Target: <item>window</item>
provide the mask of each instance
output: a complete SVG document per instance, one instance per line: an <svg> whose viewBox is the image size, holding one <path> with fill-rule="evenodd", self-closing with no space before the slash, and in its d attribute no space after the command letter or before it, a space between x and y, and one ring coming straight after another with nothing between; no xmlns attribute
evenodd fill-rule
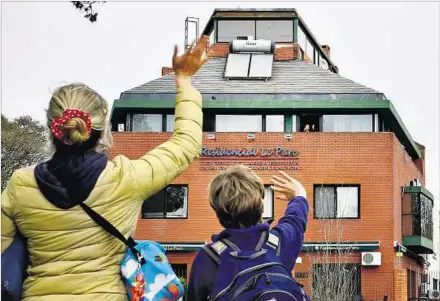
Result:
<svg viewBox="0 0 440 301"><path fill-rule="evenodd" d="M408 269L407 270L407 294L408 298L416 298L417 296L417 281L416 274L415 272Z"/></svg>
<svg viewBox="0 0 440 301"><path fill-rule="evenodd" d="M166 131L169 132L173 132L174 129L175 115L171 115L170 114L166 115Z"/></svg>
<svg viewBox="0 0 440 301"><path fill-rule="evenodd" d="M158 192L154 195L145 200L142 207L142 219L155 218L187 218L188 196L188 187L179 185L171 185Z"/></svg>
<svg viewBox="0 0 440 301"><path fill-rule="evenodd" d="M269 40L277 42L293 42L293 20L260 20L256 22L256 39L262 39Z"/></svg>
<svg viewBox="0 0 440 301"><path fill-rule="evenodd" d="M416 192L411 193L405 193L403 197L402 212L402 236L422 236L427 238L431 240L433 239L433 205L432 200L425 196L424 194Z"/></svg>
<svg viewBox="0 0 440 301"><path fill-rule="evenodd" d="M359 218L360 216L359 208L360 200L360 185L346 185L342 186L332 185L314 185L314 218L326 218L330 219L335 218Z"/></svg>
<svg viewBox="0 0 440 301"><path fill-rule="evenodd" d="M307 47L307 39L305 34L301 26L299 26L297 27L298 31L297 30L298 38L298 43L302 50L305 52Z"/></svg>
<svg viewBox="0 0 440 301"><path fill-rule="evenodd" d="M236 40L238 36L251 36L255 37L255 20L219 20L217 24L218 25L217 34L217 40L219 43L224 42L229 42L233 40Z"/></svg>
<svg viewBox="0 0 440 301"><path fill-rule="evenodd" d="M186 287L188 283L187 278L187 265L185 264L171 264L171 266L174 272L181 282L184 281L183 285L186 293ZM183 301L186 299L186 295L183 295L185 296L177 300L178 301Z"/></svg>
<svg viewBox="0 0 440 301"><path fill-rule="evenodd" d="M216 132L262 132L262 115L217 115L216 118L216 129L215 127Z"/></svg>
<svg viewBox="0 0 440 301"><path fill-rule="evenodd" d="M263 213L262 218L266 219L267 218L273 218L274 214L273 215L274 199L274 193L272 189L271 190L270 185L265 185L264 190L265 188L265 197L263 201L264 205L264 209Z"/></svg>
<svg viewBox="0 0 440 301"><path fill-rule="evenodd" d="M373 115L323 115L323 131L326 132L373 132Z"/></svg>
<svg viewBox="0 0 440 301"><path fill-rule="evenodd" d="M439 280L434 278L433 281L433 290L439 290L438 281Z"/></svg>
<svg viewBox="0 0 440 301"><path fill-rule="evenodd" d="M224 42L229 42L236 39L240 36L251 36L255 39L264 39L276 42L293 42L293 20L219 20L217 24L218 27L217 32L217 42L221 43Z"/></svg>
<svg viewBox="0 0 440 301"><path fill-rule="evenodd" d="M309 114L311 115L301 115L300 118L300 131L303 132L319 132L320 130L320 122L321 116L319 115Z"/></svg>
<svg viewBox="0 0 440 301"><path fill-rule="evenodd" d="M379 123L379 115L377 114L375 114L373 118L374 118L374 132L380 132Z"/></svg>
<svg viewBox="0 0 440 301"><path fill-rule="evenodd" d="M312 63L314 62L314 50L315 52L313 44L311 43L309 39L307 39L306 44L306 49L304 50L307 55Z"/></svg>
<svg viewBox="0 0 440 301"><path fill-rule="evenodd" d="M135 132L162 132L162 115L160 114L133 114L132 117L132 131Z"/></svg>
<svg viewBox="0 0 440 301"><path fill-rule="evenodd" d="M297 119L298 119L296 115L293 115L292 118L292 132L297 132Z"/></svg>
<svg viewBox="0 0 440 301"><path fill-rule="evenodd" d="M266 115L265 130L267 132L284 132L284 115Z"/></svg>

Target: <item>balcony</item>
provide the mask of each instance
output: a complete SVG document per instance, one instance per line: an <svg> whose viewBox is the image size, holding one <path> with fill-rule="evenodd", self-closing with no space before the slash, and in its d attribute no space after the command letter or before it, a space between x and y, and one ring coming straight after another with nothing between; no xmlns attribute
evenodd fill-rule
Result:
<svg viewBox="0 0 440 301"><path fill-rule="evenodd" d="M431 193L423 187L415 186L405 186L403 190L402 219L402 227L403 245L412 251L418 254L433 254L433 197Z"/></svg>

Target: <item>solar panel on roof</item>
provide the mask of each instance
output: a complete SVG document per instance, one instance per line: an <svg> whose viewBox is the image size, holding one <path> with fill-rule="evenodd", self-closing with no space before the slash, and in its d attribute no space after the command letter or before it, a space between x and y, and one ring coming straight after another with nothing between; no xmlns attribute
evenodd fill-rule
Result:
<svg viewBox="0 0 440 301"><path fill-rule="evenodd" d="M253 54L252 57L251 61L250 66L249 78L269 78L272 76L273 54Z"/></svg>
<svg viewBox="0 0 440 301"><path fill-rule="evenodd" d="M225 77L228 78L243 78L248 76L250 58L251 54L234 54L230 53L227 60L225 73Z"/></svg>

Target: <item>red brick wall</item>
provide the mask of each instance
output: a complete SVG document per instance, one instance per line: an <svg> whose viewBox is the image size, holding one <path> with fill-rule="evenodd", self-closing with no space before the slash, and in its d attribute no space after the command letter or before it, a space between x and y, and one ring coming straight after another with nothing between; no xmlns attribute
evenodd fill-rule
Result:
<svg viewBox="0 0 440 301"><path fill-rule="evenodd" d="M173 73L174 71L172 67L162 67L162 76L164 76L168 74Z"/></svg>
<svg viewBox="0 0 440 301"><path fill-rule="evenodd" d="M305 185L310 203L309 224L305 239L310 242L321 241L322 237L320 221L313 219L313 184L361 184L361 219L353 220L341 220L339 225L344 229L343 238L347 241L381 241L382 266L375 268L362 268L362 279L363 295L373 298L378 294L389 292L389 300L393 300L392 294L397 289L394 285L394 279L401 276L394 272L396 266L393 240L401 241L401 204L400 187L411 179L418 176L424 183L424 178L419 174L416 166L403 149L393 133L294 133L291 141L285 140L282 133L259 133L253 141L248 140L245 133L217 133L215 141L204 138L203 145L207 147L225 146L230 148L247 147L274 147L278 146L298 150L300 170L287 171ZM207 183L218 171L200 171L201 164L211 159L202 158L195 161L185 173L176 179L173 183L188 184L188 219L164 220L140 220L136 232L136 239L151 239L163 242L196 242L209 241L212 233L219 232L221 228L207 201ZM170 133L114 133L115 145L111 155L123 154L134 160L170 137ZM188 263L190 267L194 253L187 254L169 253L170 261L177 263ZM275 200L274 210L275 218L279 218L283 213L286 203ZM270 176L277 171L257 171L265 183L269 183ZM302 254L304 263L296 266L297 271L310 269L306 254ZM406 264L396 264L405 270L407 265L418 266L411 260L404 256ZM232 163L241 159L219 158L214 160ZM311 278L301 281L306 283L306 290L310 291ZM353 260L360 263L360 254L356 253ZM250 161L264 161L261 157ZM278 161L288 161L283 158Z"/></svg>

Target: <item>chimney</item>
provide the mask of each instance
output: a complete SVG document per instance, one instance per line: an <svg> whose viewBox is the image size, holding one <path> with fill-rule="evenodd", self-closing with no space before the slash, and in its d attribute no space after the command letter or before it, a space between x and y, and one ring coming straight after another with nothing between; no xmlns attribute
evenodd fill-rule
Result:
<svg viewBox="0 0 440 301"><path fill-rule="evenodd" d="M292 60L300 58L299 52L300 53L299 45L295 44L287 44L285 45L281 45L276 47L274 53L275 54L274 59L277 61L285 61Z"/></svg>
<svg viewBox="0 0 440 301"><path fill-rule="evenodd" d="M330 56L330 46L328 45L322 45L322 48L327 55L329 58Z"/></svg>
<svg viewBox="0 0 440 301"><path fill-rule="evenodd" d="M209 50L211 53L211 57L218 57L225 58L228 56L229 50L229 43L217 43L211 45Z"/></svg>
<svg viewBox="0 0 440 301"><path fill-rule="evenodd" d="M174 72L173 68L169 67L162 67L162 76L164 76Z"/></svg>

